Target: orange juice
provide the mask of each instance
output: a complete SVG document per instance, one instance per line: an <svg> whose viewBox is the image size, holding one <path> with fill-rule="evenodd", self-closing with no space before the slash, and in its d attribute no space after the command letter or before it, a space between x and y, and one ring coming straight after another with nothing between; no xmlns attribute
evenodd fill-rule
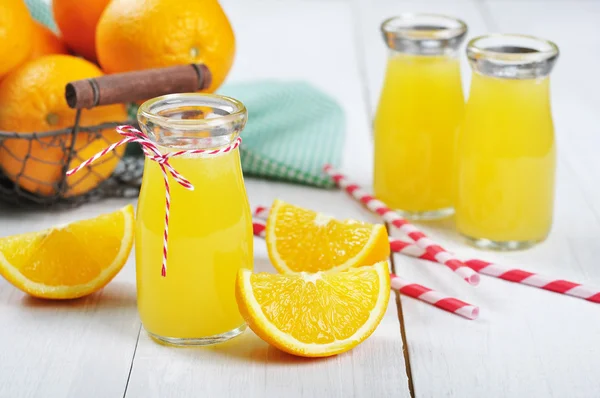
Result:
<svg viewBox="0 0 600 398"><path fill-rule="evenodd" d="M190 192L175 182L171 184L171 204L168 247L168 277L161 277L162 248L164 223L165 191L162 174L158 165L154 162L146 160L142 189L139 198L136 231L136 245L145 249L136 251L138 298L138 307L141 319L147 331L158 336L174 338L194 338L218 335L242 326L244 322L237 308L234 291L236 274L241 267L251 269L253 256L251 218L240 166L238 149L230 153L209 158L195 157L171 159L170 164L194 185L194 190Z"/></svg>
<svg viewBox="0 0 600 398"><path fill-rule="evenodd" d="M442 211L453 208L454 188L453 171L455 143L458 128L463 114L464 102L461 84L459 60L451 57L398 54L389 58L385 81L374 123L375 143L374 162L374 194L393 208L411 214Z"/></svg>
<svg viewBox="0 0 600 398"><path fill-rule="evenodd" d="M460 64L457 55L457 50L466 35L467 27L463 21L443 15L406 13L383 21L381 28L389 53L385 78L374 122L374 191L376 196L405 217L411 219L433 219L447 216L453 213L454 185L453 175L454 155L457 132L464 111L464 101L461 82Z"/></svg>
<svg viewBox="0 0 600 398"><path fill-rule="evenodd" d="M170 166L193 184L193 190L186 189L169 175L170 200L166 276L162 275L166 188L160 165L151 158L146 158L138 206L136 225L136 257L138 309L143 326L152 337L163 342L178 345L203 345L222 342L238 335L245 329L245 323L238 310L235 297L235 279L240 268L251 269L253 262L253 242L252 219L241 168L239 148L211 154L212 150L230 148L245 125L247 113L243 104L234 99L217 95L192 93L167 95L144 102L138 112L138 119L143 130L162 154L180 152L168 159ZM202 153L180 153L188 150L206 150Z"/></svg>
<svg viewBox="0 0 600 398"><path fill-rule="evenodd" d="M457 163L456 225L459 232L479 247L506 250L522 249L544 240L550 232L553 212L556 156L556 148L550 102L550 73L558 56L558 48L554 43L530 36L500 34L483 36L471 40L467 48L467 53L473 72L471 87L458 142Z"/></svg>
<svg viewBox="0 0 600 398"><path fill-rule="evenodd" d="M500 79L475 73L472 80L471 96L468 103L464 126L461 131L458 149L458 184L456 217L457 227L462 234L497 242L518 241L542 241L549 232L552 222L556 149L549 100L549 78L533 79Z"/></svg>

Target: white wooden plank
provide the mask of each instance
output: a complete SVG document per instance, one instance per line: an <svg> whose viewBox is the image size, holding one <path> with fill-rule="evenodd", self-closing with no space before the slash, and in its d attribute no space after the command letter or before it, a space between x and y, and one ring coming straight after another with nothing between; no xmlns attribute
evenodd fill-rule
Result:
<svg viewBox="0 0 600 398"><path fill-rule="evenodd" d="M278 351L260 340L250 331L226 344L212 348L184 349L167 348L152 342L142 330L127 392L128 397L181 397L185 396L228 397L322 397L372 396L381 397L409 397L409 392L396 307L392 299L386 316L377 330L365 343L348 353L328 359L310 360L293 357ZM264 1L256 2L224 1L223 5L235 28L238 48L235 65L230 76L231 81L271 78L278 79L305 79L336 98L346 111L348 127L344 151L344 166L360 178L369 178L369 173L364 171L365 164L370 164L370 152L363 149L369 144L369 131L356 63L350 7L344 2ZM293 185L246 179L250 200L253 205L269 204L275 197L342 217L355 217L362 214L339 192L314 189ZM255 270L274 270L268 262L263 241L255 240Z"/></svg>
<svg viewBox="0 0 600 398"><path fill-rule="evenodd" d="M584 301L484 277L479 288L472 288L440 266L396 256L396 264L405 278L422 283L480 306L482 315L478 321L467 321L409 299L403 299L404 318L416 397L513 397L588 397L597 396L600 386L596 371L600 365L600 349L597 343L600 333L599 306ZM516 253L504 254L477 251L467 247L453 230L452 220L422 224L423 229L447 246L469 257L481 257L509 265L526 267L530 270L600 286L600 270L595 263L600 253L600 246L595 242L600 233L596 205L599 192L595 187L596 175L589 172L600 167L592 152L600 143L599 121L592 102L598 88L591 71L600 65L596 55L590 52L598 37L589 37L597 17L597 5L567 2L533 3L499 1L487 4L493 20L502 31L533 33L555 38L564 54L553 77L553 101L560 155L555 225L547 242L531 250ZM466 20L473 35L487 31L475 2L426 2L412 3L386 1L363 7L361 13L365 37L378 29L379 20L400 11L432 11L455 15ZM379 37L375 33L365 42L365 59L375 68L368 71L372 99L377 97L382 79L385 51Z"/></svg>
<svg viewBox="0 0 600 398"><path fill-rule="evenodd" d="M136 311L135 284L133 256L121 273L102 291L82 299L59 303L30 298L0 277L0 397L121 397L124 391L140 325ZM0 236L37 230L115 210L124 205L126 201L108 201L101 203L92 204L71 211L45 212L0 208Z"/></svg>

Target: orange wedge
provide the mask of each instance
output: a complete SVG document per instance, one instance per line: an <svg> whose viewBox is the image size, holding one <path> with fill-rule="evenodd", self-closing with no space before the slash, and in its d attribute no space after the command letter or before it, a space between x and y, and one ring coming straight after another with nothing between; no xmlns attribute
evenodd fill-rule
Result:
<svg viewBox="0 0 600 398"><path fill-rule="evenodd" d="M32 296L51 299L69 299L81 297L101 289L120 271L126 262L132 247L134 235L134 208L130 205L112 213L54 228L42 231L0 238L0 274L16 287Z"/></svg>
<svg viewBox="0 0 600 398"><path fill-rule="evenodd" d="M246 269L240 270L236 282L236 298L242 315L250 327L261 339L282 350L291 354L309 357L321 357L334 355L350 350L371 335L383 317L387 307L390 293L389 267L386 260L374 265L350 269L345 272L333 273L329 272L285 274L253 273Z"/></svg>
<svg viewBox="0 0 600 398"><path fill-rule="evenodd" d="M388 259L390 252L388 236L384 225L366 223L353 220L337 220L317 212L292 205L279 200L275 200L269 214L266 229L266 240L268 252L271 262L278 271L284 273L330 271L340 271L357 266L369 265Z"/></svg>

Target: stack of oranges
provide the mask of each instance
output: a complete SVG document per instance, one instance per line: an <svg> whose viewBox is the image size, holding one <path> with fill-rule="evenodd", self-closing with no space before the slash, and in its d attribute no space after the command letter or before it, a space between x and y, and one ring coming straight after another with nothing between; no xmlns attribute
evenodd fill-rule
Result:
<svg viewBox="0 0 600 398"><path fill-rule="evenodd" d="M0 130L25 134L62 129L73 125L75 112L69 108L64 97L65 85L72 81L116 73L182 64L205 63L214 76L209 92L216 90L224 80L232 66L235 50L235 39L230 23L217 0L87 0L52 0L52 10L60 34L56 34L32 19L23 0L0 0ZM97 137L81 136L73 144L67 136L63 138L47 137L31 141L23 139L6 139L0 142L0 171L24 190L43 196L56 195L59 189L58 183L63 180L62 168L71 146L74 150L71 168L119 138L115 132L107 130ZM77 180L67 180L66 196L80 195L89 191L111 175L119 160L114 158L90 167L86 176L72 176ZM120 122L127 119L125 105L111 105L84 111L80 121L81 126L91 126L106 122Z"/></svg>

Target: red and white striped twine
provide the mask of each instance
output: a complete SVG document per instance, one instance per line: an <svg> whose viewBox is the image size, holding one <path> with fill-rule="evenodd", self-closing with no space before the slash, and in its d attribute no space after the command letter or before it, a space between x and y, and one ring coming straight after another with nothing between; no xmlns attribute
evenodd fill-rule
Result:
<svg viewBox="0 0 600 398"><path fill-rule="evenodd" d="M407 296L423 301L443 310L456 314L468 319L473 320L477 318L479 314L479 307L467 303L458 299L449 296L421 285L409 282L391 273L391 284L392 288Z"/></svg>
<svg viewBox="0 0 600 398"><path fill-rule="evenodd" d="M440 263L445 265L466 281L472 285L476 285L480 282L480 277L477 272L467 266L460 260L430 239L421 231L388 207L382 202L362 189L356 184L349 181L346 176L337 171L330 165L325 165L324 170L334 181L339 187L343 189L350 195L359 201L370 210L378 215L415 241L416 245L424 249L434 257L436 262Z"/></svg>
<svg viewBox="0 0 600 398"><path fill-rule="evenodd" d="M238 147L241 143L241 138L239 137L232 143L225 147L217 149L204 149L184 150L169 152L164 154L159 151L158 147L146 134L132 126L124 125L116 128L117 132L125 138L109 146L105 149L99 152L73 169L66 172L67 176L74 174L120 146L132 142L136 142L140 144L146 157L158 163L163 174L165 187L165 212L163 238L163 257L162 262L161 275L165 278L167 270L168 242L169 218L171 204L170 191L170 187L168 175L170 174L177 183L189 190L194 190L193 185L170 165L169 160L174 157L197 154L210 155L216 155L229 152Z"/></svg>
<svg viewBox="0 0 600 398"><path fill-rule="evenodd" d="M552 278L520 269L507 267L481 260L475 259L471 259L463 262L469 267L482 274L512 282L518 283L550 291L575 297L596 303L600 303L600 290L577 283L561 279ZM404 241L400 239L390 238L390 247L393 252L399 253L431 261L436 261L431 254L410 242Z"/></svg>
<svg viewBox="0 0 600 398"><path fill-rule="evenodd" d="M419 300L432 305L443 310L453 313L472 320L477 318L479 313L479 308L455 298L451 297L418 284L411 283L391 273L391 287L396 290L405 295ZM253 229L254 235L264 239L266 236L266 230L265 219L268 215L269 209L264 207L257 207L254 211Z"/></svg>

